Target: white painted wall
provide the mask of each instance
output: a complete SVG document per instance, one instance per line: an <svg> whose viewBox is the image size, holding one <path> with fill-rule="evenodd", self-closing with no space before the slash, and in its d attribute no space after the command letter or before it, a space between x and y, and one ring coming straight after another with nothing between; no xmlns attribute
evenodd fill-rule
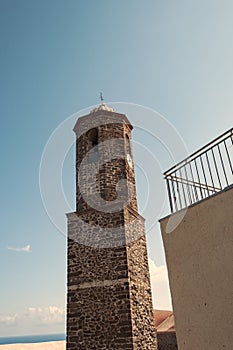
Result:
<svg viewBox="0 0 233 350"><path fill-rule="evenodd" d="M184 218L177 228L170 233L166 233L166 226L170 217L162 219L160 223L165 250L176 325L179 350L233 350L233 344L233 187L188 208Z"/></svg>

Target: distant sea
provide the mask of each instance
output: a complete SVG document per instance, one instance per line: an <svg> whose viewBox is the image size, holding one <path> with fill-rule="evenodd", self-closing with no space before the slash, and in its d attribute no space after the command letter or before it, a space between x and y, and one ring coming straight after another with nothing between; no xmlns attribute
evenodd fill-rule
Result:
<svg viewBox="0 0 233 350"><path fill-rule="evenodd" d="M0 343L1 345L6 344L25 343L38 343L43 342L58 341L67 339L65 334L50 334L48 335L30 335L26 336L8 337L0 337Z"/></svg>

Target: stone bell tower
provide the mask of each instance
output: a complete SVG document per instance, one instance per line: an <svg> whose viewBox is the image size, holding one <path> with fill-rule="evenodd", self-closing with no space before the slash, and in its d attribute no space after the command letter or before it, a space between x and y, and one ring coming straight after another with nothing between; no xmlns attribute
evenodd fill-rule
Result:
<svg viewBox="0 0 233 350"><path fill-rule="evenodd" d="M137 202L131 139L132 126L124 114L117 113L103 103L87 115L79 118L74 128L76 135L76 212L68 214L68 254L67 307L67 350L157 350L157 340L153 317L151 293L148 265L144 220L137 211Z"/></svg>

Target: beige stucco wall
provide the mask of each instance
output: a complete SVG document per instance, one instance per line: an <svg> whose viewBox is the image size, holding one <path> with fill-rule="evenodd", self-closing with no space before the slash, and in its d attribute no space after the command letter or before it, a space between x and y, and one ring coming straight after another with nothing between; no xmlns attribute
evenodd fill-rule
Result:
<svg viewBox="0 0 233 350"><path fill-rule="evenodd" d="M171 217L164 218L160 222L166 257L176 325L178 346L180 350L233 350L233 344L233 187L220 193L190 207L180 224L171 233L166 233L166 226ZM177 213L177 217L181 214Z"/></svg>

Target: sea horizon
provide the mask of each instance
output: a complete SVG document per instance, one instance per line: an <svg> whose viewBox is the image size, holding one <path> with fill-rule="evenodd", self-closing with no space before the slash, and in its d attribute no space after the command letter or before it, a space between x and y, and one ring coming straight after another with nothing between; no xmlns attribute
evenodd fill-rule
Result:
<svg viewBox="0 0 233 350"><path fill-rule="evenodd" d="M32 335L16 336L0 337L0 345L14 344L21 343L37 343L55 341L61 341L66 339L66 334L64 333L61 333L57 334L48 334Z"/></svg>

